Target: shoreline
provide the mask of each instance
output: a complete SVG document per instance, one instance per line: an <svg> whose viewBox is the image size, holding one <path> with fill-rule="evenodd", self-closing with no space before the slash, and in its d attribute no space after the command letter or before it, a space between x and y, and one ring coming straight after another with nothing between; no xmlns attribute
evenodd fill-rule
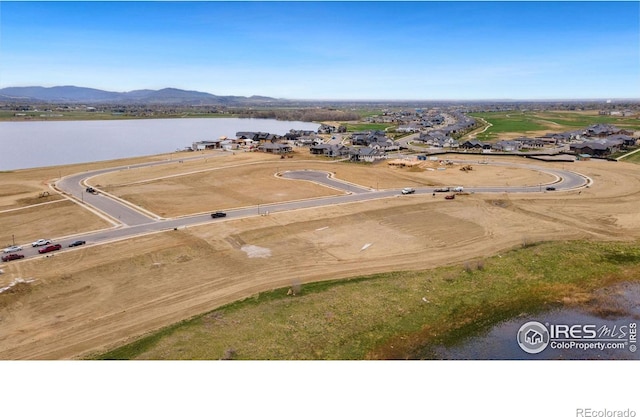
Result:
<svg viewBox="0 0 640 417"><path fill-rule="evenodd" d="M284 121L272 119L230 118L170 118L123 120L79 121L70 121L63 123L42 124L38 122L28 123L19 123L5 122L2 126L3 135L0 144L11 149L10 158L1 158L0 170L4 171L33 168L41 168L142 157L152 157L156 155L170 155L182 152L191 148L194 142L224 138L236 138L238 132L266 132L277 135L284 135L291 130L316 130L320 124L297 121Z"/></svg>

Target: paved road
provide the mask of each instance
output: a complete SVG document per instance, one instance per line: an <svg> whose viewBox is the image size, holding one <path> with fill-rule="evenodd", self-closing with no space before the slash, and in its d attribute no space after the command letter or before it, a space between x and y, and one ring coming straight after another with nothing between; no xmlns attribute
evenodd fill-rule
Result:
<svg viewBox="0 0 640 417"><path fill-rule="evenodd" d="M281 176L290 180L302 180L311 181L344 191L344 195L278 203L228 210L226 218L212 219L209 214L194 215L171 219L160 219L141 212L105 194L94 195L86 192L82 181L97 175L129 168L127 166L75 174L58 181L56 186L68 196L72 196L82 204L86 205L112 219L115 227L97 232L92 232L72 237L56 239L53 243L60 243L65 251L71 242L79 239L85 240L88 245L129 238L140 235L192 226L205 223L219 222L224 220L293 210L364 201L391 197L410 198L410 196L402 196L399 189L375 190L335 179L327 172L308 170L283 172ZM510 166L536 170L553 175L558 179L552 184L558 192L591 185L591 179L580 174L560 169L503 162L491 162L490 165ZM466 192L481 193L520 193L543 192L548 184L542 184L535 186L491 187L464 188ZM43 256L55 256L56 252L52 252L46 255L39 255L36 249L28 245L21 253L28 257L36 255ZM434 187L416 188L416 194L430 194L434 192ZM159 161L136 166L149 166L177 162L173 161ZM456 186L465 184L450 184Z"/></svg>
<svg viewBox="0 0 640 417"><path fill-rule="evenodd" d="M323 171L306 170L302 171L287 171L282 173L281 176L285 178L291 179L311 181L317 183L319 183L332 188L336 188L343 191L356 194L365 193L372 191L370 188L361 186L343 181L338 180L332 177L330 173Z"/></svg>

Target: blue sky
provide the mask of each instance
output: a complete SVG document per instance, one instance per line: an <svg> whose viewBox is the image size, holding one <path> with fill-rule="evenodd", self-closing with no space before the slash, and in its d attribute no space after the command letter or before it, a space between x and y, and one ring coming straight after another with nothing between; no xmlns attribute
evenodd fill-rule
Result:
<svg viewBox="0 0 640 417"><path fill-rule="evenodd" d="M281 98L318 99L477 99L640 98L640 2L336 2L12 2L0 1L0 87L73 85L117 91L171 87L209 92L218 95L262 95Z"/></svg>

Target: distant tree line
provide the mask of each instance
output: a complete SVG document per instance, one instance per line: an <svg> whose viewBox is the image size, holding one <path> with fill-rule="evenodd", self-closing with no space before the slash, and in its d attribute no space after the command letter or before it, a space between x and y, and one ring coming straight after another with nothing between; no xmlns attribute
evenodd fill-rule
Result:
<svg viewBox="0 0 640 417"><path fill-rule="evenodd" d="M238 108L229 111L241 118L257 118L283 120L292 120L309 122L318 121L347 121L360 120L359 113L337 109L319 109L315 108L303 109L249 109Z"/></svg>

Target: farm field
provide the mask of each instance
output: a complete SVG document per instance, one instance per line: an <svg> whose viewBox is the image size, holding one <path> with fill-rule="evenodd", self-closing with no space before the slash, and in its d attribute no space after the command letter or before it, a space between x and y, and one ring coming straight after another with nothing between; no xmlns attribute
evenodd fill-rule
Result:
<svg viewBox="0 0 640 417"><path fill-rule="evenodd" d="M466 262L476 262L526 243L573 240L636 242L640 235L640 216L636 205L640 192L640 167L634 164L593 161L571 163L570 169L595 179L592 187L579 191L530 195L507 194L467 195L451 201L419 195L309 209L217 222L61 253L54 257L7 263L0 278L0 288L19 278L31 280L0 294L0 359L48 359L79 358L95 355L191 317L206 314L229 303L277 288L305 288L309 283L397 271L425 271L441 266L459 267ZM353 164L342 175L355 183L369 178L375 169L385 170L384 176L407 187L407 180L425 172L412 172L408 169ZM316 352L308 338L289 336L302 343L296 353L278 346L266 347L262 355L281 358L320 357L340 357L345 354L322 347ZM391 357L395 354L384 349L386 334L353 337L353 343L362 343L358 357ZM219 339L207 357L222 357L228 349L236 349L239 357L246 358L245 348L239 348L235 341ZM179 358L185 346L171 347L173 340L147 356ZM402 279L387 281L389 297L402 284ZM299 333L305 330L300 324L281 322L281 326ZM121 183L143 180L128 172L122 171ZM232 155L215 162L231 168L233 159L244 155ZM456 169L449 173L469 178L476 173L464 173ZM356 290L347 292L363 303ZM203 327L213 333L212 321ZM401 304L390 305L400 313ZM248 173L244 177L248 184L252 178ZM163 174L159 168L151 177ZM291 296L280 304L291 303ZM348 291L345 286L334 291Z"/></svg>
<svg viewBox="0 0 640 417"><path fill-rule="evenodd" d="M478 140L489 140L510 139L521 136L530 136L543 135L550 132L561 132L582 129L594 124L612 124L621 128L629 128L633 130L640 130L640 120L628 117L620 117L599 115L595 112L581 112L555 111L537 112L533 111L521 112L509 111L511 112L498 112L470 113L471 116L480 117L492 125L483 133L477 135Z"/></svg>

